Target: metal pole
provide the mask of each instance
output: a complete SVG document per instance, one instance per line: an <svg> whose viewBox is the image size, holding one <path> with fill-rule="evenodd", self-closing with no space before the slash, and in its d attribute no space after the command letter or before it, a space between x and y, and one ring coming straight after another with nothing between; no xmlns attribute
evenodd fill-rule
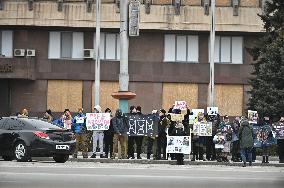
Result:
<svg viewBox="0 0 284 188"><path fill-rule="evenodd" d="M96 67L95 74L95 105L99 105L100 103L100 14L101 0L96 0L96 47L95 52L96 56L95 69Z"/></svg>
<svg viewBox="0 0 284 188"><path fill-rule="evenodd" d="M208 104L210 107L214 107L214 57L215 39L215 0L211 0L211 19L210 36L210 80L208 92Z"/></svg>
<svg viewBox="0 0 284 188"><path fill-rule="evenodd" d="M119 91L128 91L129 89L129 83L128 64L128 51L129 45L128 32L128 2L127 0L124 0L120 1L120 65L119 84ZM119 107L123 112L127 112L128 108L128 101L123 99L119 99Z"/></svg>

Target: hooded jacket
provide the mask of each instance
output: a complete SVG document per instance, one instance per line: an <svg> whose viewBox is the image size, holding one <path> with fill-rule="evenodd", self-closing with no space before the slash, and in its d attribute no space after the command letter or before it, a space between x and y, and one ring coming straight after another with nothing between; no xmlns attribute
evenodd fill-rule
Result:
<svg viewBox="0 0 284 188"><path fill-rule="evenodd" d="M253 128L250 126L248 121L246 120L241 122L241 127L239 133L240 144L240 148L252 148L254 146L253 135Z"/></svg>
<svg viewBox="0 0 284 188"><path fill-rule="evenodd" d="M122 112L119 108L117 111L116 109L115 117L113 118L112 119L113 130L115 134L126 134L127 130L128 132L129 127L128 125L127 118L125 116L124 117Z"/></svg>

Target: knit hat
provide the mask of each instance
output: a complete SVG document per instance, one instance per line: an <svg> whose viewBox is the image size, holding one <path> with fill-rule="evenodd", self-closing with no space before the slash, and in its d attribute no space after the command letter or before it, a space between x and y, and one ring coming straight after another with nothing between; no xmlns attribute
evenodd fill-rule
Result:
<svg viewBox="0 0 284 188"><path fill-rule="evenodd" d="M94 110L95 108L100 114L102 111L102 110L100 106L99 105L95 105L97 106L94 106Z"/></svg>
<svg viewBox="0 0 284 188"><path fill-rule="evenodd" d="M160 112L166 114L166 111L164 109L160 109Z"/></svg>

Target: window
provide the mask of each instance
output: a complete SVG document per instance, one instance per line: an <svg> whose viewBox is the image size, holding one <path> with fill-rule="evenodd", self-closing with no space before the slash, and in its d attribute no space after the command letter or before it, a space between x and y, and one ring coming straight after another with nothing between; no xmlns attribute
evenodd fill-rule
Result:
<svg viewBox="0 0 284 188"><path fill-rule="evenodd" d="M2 30L2 32L0 29L0 57L13 57L13 31L6 30Z"/></svg>
<svg viewBox="0 0 284 188"><path fill-rule="evenodd" d="M217 63L221 63L242 64L243 62L243 37L235 36L237 37L225 36L216 36L215 39L215 43L214 62ZM209 57L210 55L210 38L209 40Z"/></svg>
<svg viewBox="0 0 284 188"><path fill-rule="evenodd" d="M100 58L103 60L119 60L120 58L120 38L119 34L113 33L101 33L100 38ZM94 34L94 50L96 47L96 34Z"/></svg>
<svg viewBox="0 0 284 188"><path fill-rule="evenodd" d="M197 63L199 60L199 53L198 36L190 35L174 35L166 34L164 40L164 61L167 62L188 62Z"/></svg>
<svg viewBox="0 0 284 188"><path fill-rule="evenodd" d="M49 35L49 59L83 59L84 40L84 36L82 32L50 32Z"/></svg>

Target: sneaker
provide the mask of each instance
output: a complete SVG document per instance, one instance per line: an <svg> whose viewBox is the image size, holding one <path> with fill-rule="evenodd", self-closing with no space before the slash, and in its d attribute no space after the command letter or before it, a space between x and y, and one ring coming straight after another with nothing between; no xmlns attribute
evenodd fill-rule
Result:
<svg viewBox="0 0 284 188"><path fill-rule="evenodd" d="M96 158L96 154L94 152L90 158Z"/></svg>

